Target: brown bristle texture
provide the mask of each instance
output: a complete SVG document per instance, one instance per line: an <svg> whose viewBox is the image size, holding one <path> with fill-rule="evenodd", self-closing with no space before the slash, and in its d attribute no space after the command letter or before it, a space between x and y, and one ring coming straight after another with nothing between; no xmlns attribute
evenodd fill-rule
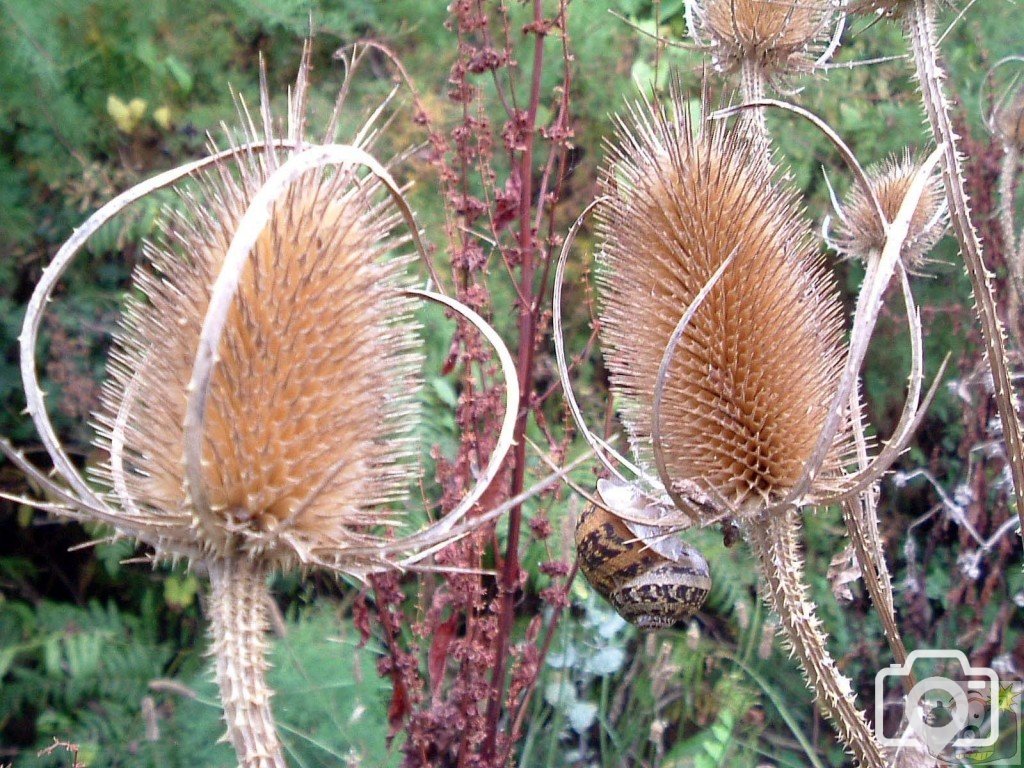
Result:
<svg viewBox="0 0 1024 768"><path fill-rule="evenodd" d="M239 174L223 170L204 176L195 191L183 196L184 212L173 217L163 242L148 250L148 263L135 270L136 298L129 303L114 351L100 421L109 439L123 409L127 493L137 506L165 512L169 523L191 528L199 546L215 556L246 556L270 566L292 567L311 553L321 559L344 558L344 546L370 541L395 519L387 506L404 495L417 472L413 435L421 363L413 299L404 295L408 258L388 256L399 243L389 234L397 221L391 203L383 201L376 184L357 178L350 169L308 171L273 205L272 214L244 268L218 350L207 407L203 449L204 475L212 518L197 517L186 486L183 459L187 390L211 290L240 218L275 163L252 154L242 159Z"/></svg>
<svg viewBox="0 0 1024 768"><path fill-rule="evenodd" d="M873 203L862 186L858 184L852 187L843 204L833 244L842 254L865 260L881 252L886 240L885 231ZM912 269L920 264L944 233L948 222L941 178L937 171L932 173L911 219L907 236L901 250L901 258L906 266ZM889 223L895 219L922 162L905 149L902 156L893 155L865 171L868 182L879 202L882 210Z"/></svg>
<svg viewBox="0 0 1024 768"><path fill-rule="evenodd" d="M771 78L807 71L826 48L835 8L829 0L707 0L695 5L695 19L699 36L708 40L717 69L724 71L735 69L745 60L752 62Z"/></svg>
<svg viewBox="0 0 1024 768"><path fill-rule="evenodd" d="M660 416L664 459L673 485L694 483L739 512L750 513L789 490L799 479L819 437L836 388L844 356L840 307L833 281L825 272L793 193L775 185L757 144L719 126L695 133L686 115L686 103L676 96L671 117L661 108L637 107L629 120L620 121L617 139L600 181L607 200L597 208L599 239L600 331L612 384L638 457L650 463L653 398L658 369L675 326L719 266L734 253L733 261L693 315L676 350L665 385ZM843 450L836 448L820 474L835 477ZM838 437L835 446L849 445L845 432Z"/></svg>

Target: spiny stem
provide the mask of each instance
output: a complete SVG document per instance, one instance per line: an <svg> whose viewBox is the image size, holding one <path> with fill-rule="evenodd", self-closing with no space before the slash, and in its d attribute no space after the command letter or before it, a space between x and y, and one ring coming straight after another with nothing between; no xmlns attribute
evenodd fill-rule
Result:
<svg viewBox="0 0 1024 768"><path fill-rule="evenodd" d="M877 485L842 503L844 519L865 584L881 620L885 637L896 662L905 666L907 653L895 621L894 602L890 575L885 561L884 550L878 527L877 502L878 494ZM868 465L867 445L861 420L853 417L852 422L859 472ZM859 391L855 391L850 397L851 408L856 414L860 399ZM909 680L907 690L917 682Z"/></svg>
<svg viewBox="0 0 1024 768"><path fill-rule="evenodd" d="M971 220L958 137L953 128L948 104L942 86L945 74L938 60L938 46L935 34L933 0L914 0L908 16L908 26L925 109L936 140L944 145L942 171L952 226L959 242L977 306L988 361L992 372L995 398L1003 430L1014 487L1017 511L1024 529L1024 442L1014 404L1014 397L1009 375L1002 327L996 312L989 272L984 265L981 243Z"/></svg>
<svg viewBox="0 0 1024 768"><path fill-rule="evenodd" d="M217 680L227 726L227 738L235 749L240 768L286 768L270 705L271 691L266 682L266 633L268 622L266 607L270 598L263 574L245 560L215 560L210 566L211 594L209 610Z"/></svg>
<svg viewBox="0 0 1024 768"><path fill-rule="evenodd" d="M769 605L780 617L785 635L801 663L810 688L815 691L819 706L830 719L844 745L852 751L858 764L864 768L884 768L887 764L862 712L856 706L850 681L838 669L827 648L813 602L809 599L803 579L803 560L799 549L798 534L800 525L798 512L791 508L766 515L749 526L749 538L767 584L764 596Z"/></svg>
<svg viewBox="0 0 1024 768"><path fill-rule="evenodd" d="M874 498L867 498L869 494L875 494L873 490L843 503L843 515L868 592L878 611L887 641L896 662L902 665L906 662L906 650L894 618L893 596L890 576L884 558L879 556L881 545L878 532Z"/></svg>
<svg viewBox="0 0 1024 768"><path fill-rule="evenodd" d="M744 110L740 118L740 130L754 142L758 144L764 158L770 162L771 140L767 125L765 108L761 107L753 109ZM746 55L741 61L740 69L741 85L741 97L744 103L749 103L763 100L765 96L766 85L764 73L756 59Z"/></svg>

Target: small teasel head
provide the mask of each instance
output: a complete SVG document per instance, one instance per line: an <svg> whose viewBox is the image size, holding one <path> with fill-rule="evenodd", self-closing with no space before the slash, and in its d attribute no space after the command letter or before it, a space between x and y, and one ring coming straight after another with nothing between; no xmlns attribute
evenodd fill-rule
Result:
<svg viewBox="0 0 1024 768"><path fill-rule="evenodd" d="M841 253L852 258L867 259L880 253L886 242L887 235L873 202L863 186L855 183L837 209L838 220L831 244ZM938 171L933 171L928 177L924 190L910 220L908 233L900 252L900 257L906 267L913 269L919 266L944 233L948 224L948 214L941 177ZM901 156L893 155L865 170L867 182L874 194L887 221L893 221L922 164L922 160L906 149Z"/></svg>
<svg viewBox="0 0 1024 768"><path fill-rule="evenodd" d="M746 61L770 80L810 70L827 48L838 8L829 0L690 0L695 39L710 49L715 67L721 71L733 71Z"/></svg>
<svg viewBox="0 0 1024 768"><path fill-rule="evenodd" d="M685 102L677 94L666 107L639 107L621 124L601 180L603 200L596 208L600 239L598 279L602 344L614 389L637 456L649 466L653 454L652 427L656 381L669 340L684 313L726 260L729 265L692 313L668 367L660 408L660 448L668 479L678 488L695 487L739 516L753 515L797 485L821 435L844 363L841 311L834 283L826 273L794 194L774 182L757 144L717 122L713 127L688 119ZM842 429L815 480L820 484L836 476L849 439Z"/></svg>

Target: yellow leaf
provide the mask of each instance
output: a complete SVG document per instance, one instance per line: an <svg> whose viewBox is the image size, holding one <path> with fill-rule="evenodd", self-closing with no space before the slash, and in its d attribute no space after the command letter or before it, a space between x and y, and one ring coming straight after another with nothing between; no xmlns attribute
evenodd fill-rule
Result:
<svg viewBox="0 0 1024 768"><path fill-rule="evenodd" d="M108 115L112 118L117 129L125 133L129 133L133 130L135 122L132 118L131 113L127 105L117 95L109 94L106 104Z"/></svg>
<svg viewBox="0 0 1024 768"><path fill-rule="evenodd" d="M128 105L128 110L136 124L145 114L147 107L147 102L140 98L133 98Z"/></svg>
<svg viewBox="0 0 1024 768"><path fill-rule="evenodd" d="M162 130L170 130L172 126L171 111L169 107L165 105L154 110L153 115L153 119Z"/></svg>

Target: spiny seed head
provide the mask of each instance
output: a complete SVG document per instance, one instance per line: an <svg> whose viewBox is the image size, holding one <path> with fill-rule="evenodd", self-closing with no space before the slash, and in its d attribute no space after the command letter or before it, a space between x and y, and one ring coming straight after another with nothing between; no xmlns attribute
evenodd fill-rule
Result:
<svg viewBox="0 0 1024 768"><path fill-rule="evenodd" d="M733 71L745 60L754 64L771 78L806 71L824 51L829 37L829 29L836 7L828 0L705 0L694 4L694 16L698 38L704 38L711 49L715 67L721 71Z"/></svg>
<svg viewBox="0 0 1024 768"><path fill-rule="evenodd" d="M867 259L871 253L879 253L885 245L886 234L873 203L861 185L852 186L841 208L833 245L842 253L853 258ZM901 258L908 269L918 266L944 233L948 222L941 178L937 171L929 176L925 189L911 218L908 234L901 250ZM891 222L896 218L905 196L921 166L921 160L905 150L901 156L893 155L866 170L868 182L879 202L887 221Z"/></svg>
<svg viewBox="0 0 1024 768"><path fill-rule="evenodd" d="M671 481L681 487L694 484L741 514L751 514L790 489L798 481L820 435L844 362L840 308L834 284L825 272L793 194L776 185L757 145L720 126L695 131L685 115L685 103L675 98L673 118L663 110L634 109L631 120L621 121L611 160L602 171L601 187L608 200L598 207L600 314L602 341L611 381L638 457L650 464L654 388L662 358L675 326L719 266L733 254L733 261L698 308L685 330L668 370L660 417L663 453ZM846 437L842 434L818 478L835 476Z"/></svg>
<svg viewBox="0 0 1024 768"><path fill-rule="evenodd" d="M412 299L403 294L408 258L389 258L396 219L391 204L382 201L378 188L349 169L307 171L273 206L271 216L245 266L217 352L203 432L203 475L210 508L207 516L192 508L183 465L187 390L212 289L241 216L270 172L288 155L244 154L238 174L223 170L205 175L194 192L183 197L184 211L168 220L161 243L147 250L147 263L135 270L136 297L129 302L113 354L99 421L108 450L123 433L126 467L122 492L143 510L160 512L167 526L155 536L169 552L199 550L218 557L249 557L268 566L291 567L311 554L322 561L343 558L345 546L376 540L380 526L394 524L387 505L402 497L416 471L413 432L420 361ZM116 489L117 473L108 473Z"/></svg>

